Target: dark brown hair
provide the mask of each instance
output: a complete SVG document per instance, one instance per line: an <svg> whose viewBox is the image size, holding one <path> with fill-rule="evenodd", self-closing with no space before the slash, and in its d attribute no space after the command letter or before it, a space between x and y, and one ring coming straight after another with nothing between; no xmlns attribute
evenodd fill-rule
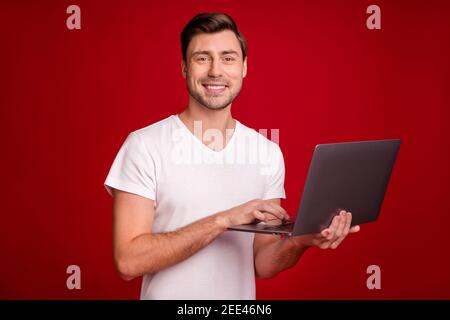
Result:
<svg viewBox="0 0 450 320"><path fill-rule="evenodd" d="M181 46L183 59L186 63L187 48L191 40L195 35L203 33L214 33L226 30L231 30L236 35L241 47L243 58L245 60L247 53L247 45L246 41L238 29L236 24L230 16L224 13L213 12L211 13L201 13L192 18L184 28L181 33Z"/></svg>

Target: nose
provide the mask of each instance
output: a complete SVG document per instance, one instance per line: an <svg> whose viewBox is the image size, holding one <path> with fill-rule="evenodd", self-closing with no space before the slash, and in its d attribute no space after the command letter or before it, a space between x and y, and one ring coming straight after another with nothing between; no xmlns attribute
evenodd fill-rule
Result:
<svg viewBox="0 0 450 320"><path fill-rule="evenodd" d="M222 76L222 72L220 63L219 59L213 59L210 65L209 71L208 72L208 76L213 77L220 77Z"/></svg>

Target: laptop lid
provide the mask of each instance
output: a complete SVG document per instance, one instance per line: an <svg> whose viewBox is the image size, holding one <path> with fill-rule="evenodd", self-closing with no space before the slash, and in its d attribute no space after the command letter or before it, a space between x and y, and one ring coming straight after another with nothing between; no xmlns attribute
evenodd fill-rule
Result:
<svg viewBox="0 0 450 320"><path fill-rule="evenodd" d="M400 139L392 139L388 140L379 140L324 144L317 145L314 151L299 207L293 234L297 235L317 233L328 227L334 216L342 209L352 212L352 225L357 225L374 221L378 218L387 187L400 145Z"/></svg>

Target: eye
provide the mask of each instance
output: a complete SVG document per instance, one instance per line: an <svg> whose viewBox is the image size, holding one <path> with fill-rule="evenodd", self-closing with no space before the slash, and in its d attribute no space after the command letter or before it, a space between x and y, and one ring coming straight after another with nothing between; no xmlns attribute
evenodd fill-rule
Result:
<svg viewBox="0 0 450 320"><path fill-rule="evenodd" d="M226 62L234 62L236 59L232 56L226 56L222 59Z"/></svg>
<svg viewBox="0 0 450 320"><path fill-rule="evenodd" d="M205 55L201 55L197 56L195 60L200 63L205 63L209 61L209 57Z"/></svg>

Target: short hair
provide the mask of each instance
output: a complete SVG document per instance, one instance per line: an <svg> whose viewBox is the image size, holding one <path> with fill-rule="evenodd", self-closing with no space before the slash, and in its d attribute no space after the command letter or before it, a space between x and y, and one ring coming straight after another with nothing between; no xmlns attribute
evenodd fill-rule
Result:
<svg viewBox="0 0 450 320"><path fill-rule="evenodd" d="M214 12L209 13L201 13L192 18L184 28L181 33L181 46L183 59L186 63L187 49L190 42L194 36L203 33L214 33L226 30L231 30L236 36L239 41L244 61L247 55L247 44L245 39L238 29L236 24L230 16L224 13Z"/></svg>

